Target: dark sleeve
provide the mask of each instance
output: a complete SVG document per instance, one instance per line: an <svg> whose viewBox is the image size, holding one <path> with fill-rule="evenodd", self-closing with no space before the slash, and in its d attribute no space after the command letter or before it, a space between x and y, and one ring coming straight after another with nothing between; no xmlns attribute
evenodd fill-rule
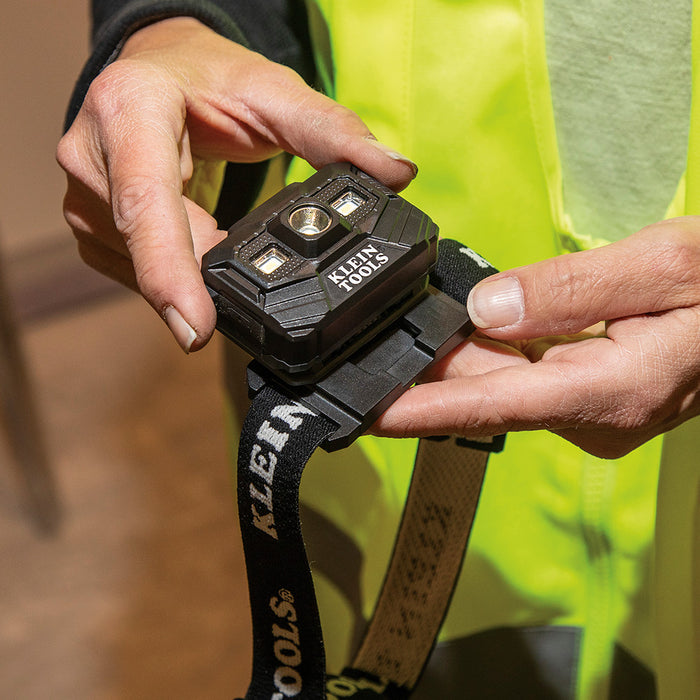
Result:
<svg viewBox="0 0 700 700"><path fill-rule="evenodd" d="M201 21L218 33L300 73L311 84L314 79L314 66L309 43L307 19L303 0L191 0L92 0L92 52L78 79L69 103L64 128L69 128L78 112L91 82L110 63L114 61L128 37L144 26L173 16L191 16Z"/></svg>

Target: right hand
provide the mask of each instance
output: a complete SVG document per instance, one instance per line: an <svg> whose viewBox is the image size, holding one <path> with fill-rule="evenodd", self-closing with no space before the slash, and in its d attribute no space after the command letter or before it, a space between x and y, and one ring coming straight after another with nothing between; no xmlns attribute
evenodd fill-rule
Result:
<svg viewBox="0 0 700 700"><path fill-rule="evenodd" d="M77 118L58 146L57 159L69 179L63 212L78 241L80 254L95 269L140 292L164 320L181 346L187 352L201 348L213 334L216 313L200 273L201 255L225 236L208 213L185 195L185 187L193 172L193 157L211 161L253 162L265 160L284 150L301 157L317 168L332 162L349 161L397 191L406 186L417 173L414 164L376 141L358 116L307 86L296 73L226 39L192 18L167 19L139 30L126 43L119 57L93 81Z"/></svg>

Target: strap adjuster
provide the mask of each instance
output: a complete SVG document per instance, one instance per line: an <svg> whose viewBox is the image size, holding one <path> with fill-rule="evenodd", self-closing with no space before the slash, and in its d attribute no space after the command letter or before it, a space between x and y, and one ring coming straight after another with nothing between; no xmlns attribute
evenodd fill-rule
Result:
<svg viewBox="0 0 700 700"><path fill-rule="evenodd" d="M506 434L483 438L473 438L469 439L461 436L455 436L455 442L458 446L479 451L491 453L499 453L503 451L505 444ZM450 440L450 436L444 435L439 436L430 436L422 439L438 442L444 442Z"/></svg>

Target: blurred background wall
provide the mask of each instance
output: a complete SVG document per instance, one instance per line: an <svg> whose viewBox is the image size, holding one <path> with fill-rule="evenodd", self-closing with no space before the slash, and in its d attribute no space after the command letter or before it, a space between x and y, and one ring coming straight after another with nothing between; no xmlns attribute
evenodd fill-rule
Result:
<svg viewBox="0 0 700 700"><path fill-rule="evenodd" d="M81 0L63 0L59 3L42 0L26 0L20 3L5 3L0 24L0 83L3 89L0 104L0 163L0 223L3 233L3 247L9 257L65 238L66 230L61 213L61 202L64 188L62 174L54 159L54 150L61 131L64 111L73 82L88 52L88 5Z"/></svg>
<svg viewBox="0 0 700 700"><path fill-rule="evenodd" d="M223 419L218 338L201 352L185 357L146 302L84 267L60 211L65 177L53 158L72 85L88 53L88 2L81 0L27 0L4 5L0 27L0 164L0 251L12 308L18 320L16 334L28 368L51 472L55 478L62 517L57 531L47 536L35 528L17 461L8 448L8 434L0 435L0 697L16 700L228 699L244 692L248 673L250 628Z"/></svg>

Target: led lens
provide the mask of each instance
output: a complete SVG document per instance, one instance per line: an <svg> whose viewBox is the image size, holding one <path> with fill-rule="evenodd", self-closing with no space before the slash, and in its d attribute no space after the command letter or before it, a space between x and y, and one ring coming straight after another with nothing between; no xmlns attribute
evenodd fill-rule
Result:
<svg viewBox="0 0 700 700"><path fill-rule="evenodd" d="M330 226L332 219L328 212L320 207L312 205L307 205L296 209L290 214L289 219L290 226L299 233L306 236L314 236L323 232Z"/></svg>
<svg viewBox="0 0 700 700"><path fill-rule="evenodd" d="M282 253L275 247L269 249L256 259L252 263L259 271L266 275L270 275L274 272L288 260L288 257Z"/></svg>
<svg viewBox="0 0 700 700"><path fill-rule="evenodd" d="M367 200L354 190L347 190L331 204L332 208L336 210L340 214L346 217L353 213L357 209L364 204Z"/></svg>

